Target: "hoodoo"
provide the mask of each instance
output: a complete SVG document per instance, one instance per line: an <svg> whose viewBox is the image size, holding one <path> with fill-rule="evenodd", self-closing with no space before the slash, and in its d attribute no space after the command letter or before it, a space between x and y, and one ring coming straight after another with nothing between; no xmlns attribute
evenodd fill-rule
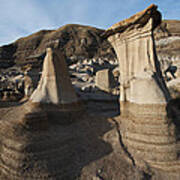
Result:
<svg viewBox="0 0 180 180"><path fill-rule="evenodd" d="M71 83L71 81L69 75L68 70L63 54L59 51L55 49L47 48L45 57L43 67L41 78L37 87L33 93L30 98L29 105L30 106L34 106L35 108L39 107L44 111L45 111L50 119L54 119L60 123L62 123L62 124L71 122L78 117L79 111L80 113L82 109L82 105L79 100Z"/></svg>
<svg viewBox="0 0 180 180"><path fill-rule="evenodd" d="M51 48L47 48L46 55L44 61L42 75L38 86L30 98L31 101L35 103L42 103L62 105L76 103L78 102L78 99L72 86L67 67L64 57L60 52L56 50L52 50Z"/></svg>
<svg viewBox="0 0 180 180"><path fill-rule="evenodd" d="M158 60L156 55L155 44L153 33L154 28L161 22L161 15L159 11L157 11L157 6L152 5L143 11L136 14L128 19L122 21L114 25L103 33L104 38L105 36L110 41L116 52L118 59L119 63L120 79L120 101L127 101L139 104L163 104L167 102L170 98L161 74Z"/></svg>
<svg viewBox="0 0 180 180"><path fill-rule="evenodd" d="M180 168L180 162L178 159L178 155L179 151L177 137L177 130L175 125L171 120L167 118L166 107L167 102L170 100L170 96L161 72L159 62L157 58L153 31L161 21L161 15L156 5L151 5L146 9L138 13L133 16L114 25L106 31L102 36L109 39L115 50L119 61L120 81L120 98L121 116L120 114L122 139L125 146L134 159L137 165L147 164L151 167L157 168L178 175Z"/></svg>
<svg viewBox="0 0 180 180"><path fill-rule="evenodd" d="M72 124L69 123L80 117L82 108L74 91L69 76L65 61L58 51L47 49L47 54L44 62L42 76L38 86L26 104L13 108L7 115L3 117L3 121L0 121L1 152L0 157L0 179L15 179L19 180L30 179L73 179L76 166L76 162L74 154L77 143Z"/></svg>

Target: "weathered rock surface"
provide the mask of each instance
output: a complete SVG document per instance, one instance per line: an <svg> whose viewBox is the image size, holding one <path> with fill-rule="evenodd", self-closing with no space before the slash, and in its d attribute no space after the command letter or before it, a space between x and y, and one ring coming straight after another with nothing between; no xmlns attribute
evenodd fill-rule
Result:
<svg viewBox="0 0 180 180"><path fill-rule="evenodd" d="M72 86L67 67L65 60L62 54L61 53L51 49L52 48L48 48L46 52L46 56L44 60L43 68L41 78L39 82L38 86L30 98L30 100L34 103L40 103L65 104L69 104L78 102L78 100L74 90Z"/></svg>
<svg viewBox="0 0 180 180"><path fill-rule="evenodd" d="M42 54L44 54L46 47L53 46L57 46L65 55L69 63L76 62L82 59L94 57L107 57L110 61L116 57L113 50L111 45L109 44L107 40L103 40L100 36L104 31L99 29L86 26L76 25L67 25L55 30L43 30L24 38L22 38L11 44L0 47L0 67L8 67L13 65L13 63L21 63L25 62L30 64L36 62L35 65L41 64L44 55L41 57ZM180 21L170 20L163 20L161 24L155 29L155 36L157 49L157 53L160 55L161 59L168 57L173 60L178 59L179 55L179 50L180 25ZM83 39L87 39L87 44L85 44ZM81 47L81 40L83 44ZM83 47L88 46L85 48Z"/></svg>
<svg viewBox="0 0 180 180"><path fill-rule="evenodd" d="M106 31L103 35L104 37L108 37L108 39L112 44L116 52L118 59L119 63L120 79L120 100L132 102L140 104L154 104L165 103L170 98L169 93L165 86L161 73L161 71L157 57L155 49L154 38L153 33L153 29L157 27L161 21L161 17L160 13L156 10L157 8L154 4L145 10L129 18L114 25ZM147 96L147 88L150 93L148 94L151 96ZM142 87L137 89L137 86Z"/></svg>
<svg viewBox="0 0 180 180"><path fill-rule="evenodd" d="M136 180L145 179L160 180L179 179L179 162L178 157L179 141L177 125L179 114L176 116L177 120L174 126L174 117L167 119L164 105L154 105L138 106L134 104L126 105L125 110L121 116L115 118L119 113L119 109L118 96L113 96L98 90L95 86L95 74L105 68L113 69L113 76L118 78L117 63L111 54L113 52L110 45L105 45L103 50L89 49L91 43L87 43L87 49L85 48L86 40L80 38L82 31L91 39L95 33L88 33L94 31L92 28L73 25L68 25L57 31L43 31L35 34L27 38L23 38L12 44L0 48L0 54L3 54L0 65L7 67L13 65L14 60L19 63L26 61L27 67L23 65L22 70L16 70L16 72L22 72L22 77L17 77L20 75L14 75L10 79L9 71L0 77L0 81L4 83L4 87L10 87L11 79L21 79L23 83L22 84L26 83L24 76L28 75L31 79L33 84L33 88L36 88L41 72L42 61L46 47L57 47L65 53L69 67L69 71L71 79L77 93L84 102L88 114L82 115L76 123L63 126L59 123L53 121L54 117L44 111L46 109L54 109L57 114L57 106L33 106L32 103L25 106L13 107L7 107L11 102L0 104L4 107L0 109L0 179L69 179L88 180L117 179ZM177 79L168 80L168 87L173 87L173 92L179 83L179 69L178 62L179 58L178 53L179 33L178 21L163 21L160 26L155 29L154 33L162 71L165 71L169 65L177 65L178 69L175 75ZM151 86L147 80L149 77L149 68L147 72L138 74L138 79L132 79L132 83L134 87L133 92L140 93L142 85L147 84L152 87L155 82L150 80ZM31 83L27 79L27 89L21 87L21 82L16 84L29 94L28 88ZM71 117L65 113L57 119L66 119ZM5 92L5 99L11 96L3 90L1 95ZM95 57L91 58L92 52L95 52ZM137 101L137 95L134 93L135 101ZM99 38L100 31L96 38ZM46 44L47 39L51 40ZM99 43L106 43L106 40ZM178 106L175 112L179 111ZM172 48L168 51L168 46ZM56 127L52 124L57 123ZM94 44L93 47L99 47ZM160 98L159 102L163 102ZM59 41L55 39L58 37Z"/></svg>
<svg viewBox="0 0 180 180"><path fill-rule="evenodd" d="M14 119L15 115L22 120L22 113L32 113L34 110L28 106L25 108L21 106L18 107L0 108L0 137L1 147L3 147L2 155L3 165L1 160L0 177L3 179L46 179L68 179L73 180L110 179L115 179L137 180L150 178L153 180L167 180L171 179L176 180L180 180L176 173L171 173L157 169L143 168L139 168L138 165L142 165L142 160L134 166L131 159L123 148L123 144L122 137L123 133L127 133L127 131L123 131L122 118L114 117L118 115L118 101L107 101L88 101L86 105L86 110L89 112L83 116L75 123L66 126L62 126L57 123L55 127L51 121L52 124L45 124L47 115L39 114L39 121L35 121L34 126L30 125L24 128L25 123L14 123L18 118ZM152 127L146 126L146 134L150 131L157 132L162 131L162 136L168 132L164 131L159 129L160 125L156 129L154 124L162 123L161 120L157 121L157 117L152 114L153 110L148 106L144 112L144 119L148 124L152 122ZM130 128L136 130L138 125L143 128L145 126L144 122L138 121L143 119L139 113L136 118L131 114L133 113L142 112L140 107L139 109L135 108L131 108L131 112L127 114L130 120L133 116L133 121L138 122L135 128ZM150 158L152 153L159 150L152 149L154 150L146 153ZM155 109L163 116L160 108L156 106ZM132 152L136 148L130 148L128 145L128 150ZM130 124L125 117L125 122ZM33 129L31 127L38 127L39 131L37 128ZM19 146L15 146L15 144L22 144ZM152 141L152 137L147 137ZM152 131L148 128L154 128ZM37 108L35 112L39 112ZM137 151L132 155L136 155ZM21 170L17 169L21 166ZM154 117L153 122L152 117Z"/></svg>
<svg viewBox="0 0 180 180"><path fill-rule="evenodd" d="M29 103L24 105L10 110L3 118L0 122L1 145L0 162L0 178L3 179L18 179L16 180L25 179L33 180L38 179L51 179L55 180L60 179L70 179L74 180L80 174L78 174L82 166L92 160L87 158L87 162L82 161L81 156L82 155L79 150L87 147L86 143L86 131L89 136L88 131L83 130L87 127L79 124L76 125L62 126L54 122L52 118L48 116L45 110L37 106L33 106ZM84 155L88 153L83 151ZM67 114L70 112L66 112ZM109 149L110 152L110 146Z"/></svg>
<svg viewBox="0 0 180 180"><path fill-rule="evenodd" d="M113 73L113 77L115 80L117 85L119 74L117 67L117 63L116 59L110 61L109 62L107 58L93 58L91 59L84 59L80 60L76 63L69 65L68 69L72 83L78 94L80 94L84 96L86 96L86 92L92 93L91 97L95 94L93 93L99 90L95 86L95 77L97 72L103 69L111 69ZM1 71L2 73L0 77L1 91L0 101L4 101L3 94L7 91L11 91L16 92L20 95L19 98L12 98L13 93L12 93L7 97L7 101L16 101L21 99L24 97L28 98L29 97L30 97L33 91L38 85L39 80L42 73L42 68L40 67L34 67L34 65L26 64L28 65L26 65L22 67L14 67L6 69ZM115 86L113 90L112 88L112 93L117 95L119 94L117 86ZM82 97L85 98L87 97Z"/></svg>
<svg viewBox="0 0 180 180"><path fill-rule="evenodd" d="M156 28L154 32L156 40L156 48L158 56L158 58L160 62L161 68L163 75L168 83L171 81L174 81L174 76L173 78L172 74L173 73L176 78L179 78L180 76L180 66L179 62L180 56L179 50L180 46L180 36L179 30L180 26L180 22L175 20L164 20L158 28ZM178 83L176 89L175 83L171 89L173 91L170 91L172 95L172 96L177 96L177 93L178 95L180 91L178 89ZM177 70L173 71L175 72L169 73L171 72L165 73L168 69L173 69L172 68ZM176 95L174 93L176 90Z"/></svg>
<svg viewBox="0 0 180 180"><path fill-rule="evenodd" d="M33 180L38 179L48 179L59 180L63 179L76 180L89 180L93 178L101 179L104 178L109 179L113 178L116 179L121 177L128 180L137 180L141 177L144 178L143 171L133 166L124 159L124 155L119 143L118 134L112 119L106 113L106 118L103 114L106 112L111 110L111 104L107 104L107 106L98 102L99 106L92 103L92 105L87 107L90 113L83 115L80 120L67 126L63 126L56 124L55 126L51 118L48 125L46 113L42 113L41 109L34 109L28 105L10 108L4 108L0 109L0 113L4 112L4 115L0 117L0 140L1 144L0 177L2 179L29 179ZM34 124L25 123L30 116L34 115L39 116L39 120L34 120ZM95 110L91 110L93 106ZM118 109L114 108L114 112ZM16 114L16 120L14 117ZM9 133L7 135L7 129Z"/></svg>
<svg viewBox="0 0 180 180"><path fill-rule="evenodd" d="M142 105L132 104L128 103L130 104L126 104L124 108L126 112L120 117L121 121L121 130L124 144L125 144L129 152L132 156L136 162L137 166L143 167L147 163L150 167L160 169L170 173L174 172L176 174L180 176L178 172L180 167L178 156L179 150L179 143L177 140L176 127L172 119L168 119L167 116L165 106L161 105ZM169 166L171 163L171 167Z"/></svg>
<svg viewBox="0 0 180 180"><path fill-rule="evenodd" d="M23 96L24 98L24 73L18 68L13 67L13 68L8 69L5 71L1 71L0 80L0 101L19 101Z"/></svg>
<svg viewBox="0 0 180 180"><path fill-rule="evenodd" d="M47 113L48 117L49 118L58 120L58 123L63 124L67 124L73 122L73 121L78 119L80 114L81 114L82 109L82 105L76 94L71 82L65 60L63 54L56 50L55 49L47 48L47 51L46 56L44 60L42 73L41 78L37 87L29 99L33 106L35 105L35 107L40 108Z"/></svg>
<svg viewBox="0 0 180 180"><path fill-rule="evenodd" d="M83 75L87 77L82 77L83 81L87 83L93 79L89 77L89 73L92 73L92 67L93 65L93 75L97 71L103 68L108 68L106 65L107 62L112 65L116 62L116 56L114 51L112 47L108 41L99 36L105 31L94 28L85 26L77 25L67 25L57 30L48 31L44 30L24 38L22 38L13 43L9 45L0 47L0 60L1 68L6 67L13 66L13 62L15 65L20 64L23 66L29 65L32 66L30 74L27 74L31 77L33 84L33 88L36 88L39 80L40 75L39 74L42 70L42 65L45 49L50 46L54 46L56 47L65 54L65 58L69 65L77 66L74 70L79 73L82 69L85 74ZM167 20L163 20L161 24L154 30L155 37L158 57L163 75L165 77L164 71L170 66L176 66L178 70L174 73L176 77L180 77L179 50L180 25L179 21ZM171 74L167 74L167 78L165 80L169 80L173 79ZM85 68L80 67L77 63L81 63L85 62ZM86 60L93 63L91 65L86 63ZM94 62L97 60L98 67ZM20 96L23 97L24 93ZM89 86L85 84L84 86ZM85 75L88 74L88 77ZM87 69L87 65L89 66ZM86 41L87 38L87 44Z"/></svg>

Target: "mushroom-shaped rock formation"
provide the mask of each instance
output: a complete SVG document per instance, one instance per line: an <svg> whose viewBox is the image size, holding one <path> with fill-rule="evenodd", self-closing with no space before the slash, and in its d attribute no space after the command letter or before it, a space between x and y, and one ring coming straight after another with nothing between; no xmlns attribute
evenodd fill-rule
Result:
<svg viewBox="0 0 180 180"><path fill-rule="evenodd" d="M1 140L0 145L0 179L20 180L23 179L31 180L40 179L55 179L53 180L62 179L73 179L74 176L71 176L74 172L76 168L76 161L74 155L74 150L77 149L77 141L73 129L73 124L68 124L76 119L80 118L82 107L72 87L65 62L62 55L61 57L58 52L48 49L43 68L42 76L37 88L26 104L12 108L3 118L0 122L0 136Z"/></svg>
<svg viewBox="0 0 180 180"><path fill-rule="evenodd" d="M154 29L161 21L161 15L157 8L155 5L151 5L146 9L129 18L114 25L110 28L102 35L110 41L116 52L119 61L120 81L120 100L121 116L120 114L122 139L125 146L134 159L137 164L142 165L141 163L148 164L152 167L158 168L167 171L172 172L176 171L177 174L180 169L180 162L178 158L179 151L176 130L176 126L167 118L166 109L166 103L170 100L170 96L161 73L158 60L156 54L155 44L153 34Z"/></svg>
<svg viewBox="0 0 180 180"><path fill-rule="evenodd" d="M114 25L103 33L104 38L105 36L110 41L114 48L116 52L118 58L120 70L120 101L127 101L139 104L163 104L167 102L170 98L161 74L156 54L153 34L153 30L161 21L161 15L159 11L157 11L157 6L152 5L143 11L133 16Z"/></svg>

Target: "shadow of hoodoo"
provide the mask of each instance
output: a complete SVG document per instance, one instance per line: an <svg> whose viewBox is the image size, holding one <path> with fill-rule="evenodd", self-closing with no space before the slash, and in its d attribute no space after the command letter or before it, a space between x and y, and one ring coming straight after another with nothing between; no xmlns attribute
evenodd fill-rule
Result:
<svg viewBox="0 0 180 180"><path fill-rule="evenodd" d="M65 62L63 62L63 57L58 56L58 52L48 49L44 63L42 76L38 86L31 97L29 102L10 111L3 119L0 123L1 149L0 147L0 179L18 180L25 179L29 180L44 179L42 180L48 179L59 180L63 179L68 180L75 180L79 175L83 167L92 161L98 159L112 151L111 146L100 139L106 131L110 130L110 126L106 120L102 118L98 119L100 128L95 133L92 124L94 120L85 114L82 114L82 106L75 94L68 76L67 73ZM86 118L86 122L82 120ZM75 121L76 119L76 123L71 123Z"/></svg>
<svg viewBox="0 0 180 180"><path fill-rule="evenodd" d="M74 180L80 176L82 168L90 163L107 155L112 152L112 147L101 139L104 134L111 129L110 125L105 118L99 118L97 123L97 119L88 117L81 116L82 120L68 125L48 125L48 128L45 123L41 123L41 131L39 126L37 129L31 129L31 126L26 127L22 124L14 121L12 117L11 120L5 118L4 121L0 122L0 133L2 140L1 144L0 169L0 179L15 180L25 180L23 179L32 180L41 179L43 180L48 179L59 180L63 179ZM21 113L24 107L16 109L16 116ZM45 121L48 116L38 115L40 120ZM11 112L13 117L15 112Z"/></svg>
<svg viewBox="0 0 180 180"><path fill-rule="evenodd" d="M110 41L114 48L118 57L120 74L120 91L121 125L122 139L129 152L135 160L135 163L139 165L148 164L149 166L170 172L175 172L179 175L180 166L180 162L178 159L178 144L176 140L176 132L174 124L170 122L166 115L166 104L170 99L170 95L167 88L160 69L156 53L153 31L161 21L161 15L159 11L157 11L157 6L151 5L146 9L129 18L114 25L102 35Z"/></svg>

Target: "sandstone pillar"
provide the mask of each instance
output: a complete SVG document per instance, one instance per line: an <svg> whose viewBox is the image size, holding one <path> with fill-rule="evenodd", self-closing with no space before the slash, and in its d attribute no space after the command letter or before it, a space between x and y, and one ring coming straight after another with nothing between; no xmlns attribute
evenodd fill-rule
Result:
<svg viewBox="0 0 180 180"><path fill-rule="evenodd" d="M119 63L120 79L120 101L127 101L139 104L164 104L168 101L170 97L165 85L162 81L160 70L157 60L156 54L153 34L153 30L161 21L161 16L154 4L145 10L129 18L114 25L106 31L103 35L105 37L110 41L114 48L116 52L118 59Z"/></svg>
<svg viewBox="0 0 180 180"><path fill-rule="evenodd" d="M166 103L171 99L162 76L156 53L153 31L161 21L161 15L157 10L157 6L151 4L151 6L131 17L114 25L102 35L109 40L115 49L119 61L120 81L120 91L121 123L120 129L123 142L128 151L134 159L136 164L144 166L147 164L151 167L167 171L171 173L174 172L178 173L180 169L180 162L178 158L179 150L179 143L177 140L177 128L175 123L173 123L174 119L168 119L166 111Z"/></svg>

